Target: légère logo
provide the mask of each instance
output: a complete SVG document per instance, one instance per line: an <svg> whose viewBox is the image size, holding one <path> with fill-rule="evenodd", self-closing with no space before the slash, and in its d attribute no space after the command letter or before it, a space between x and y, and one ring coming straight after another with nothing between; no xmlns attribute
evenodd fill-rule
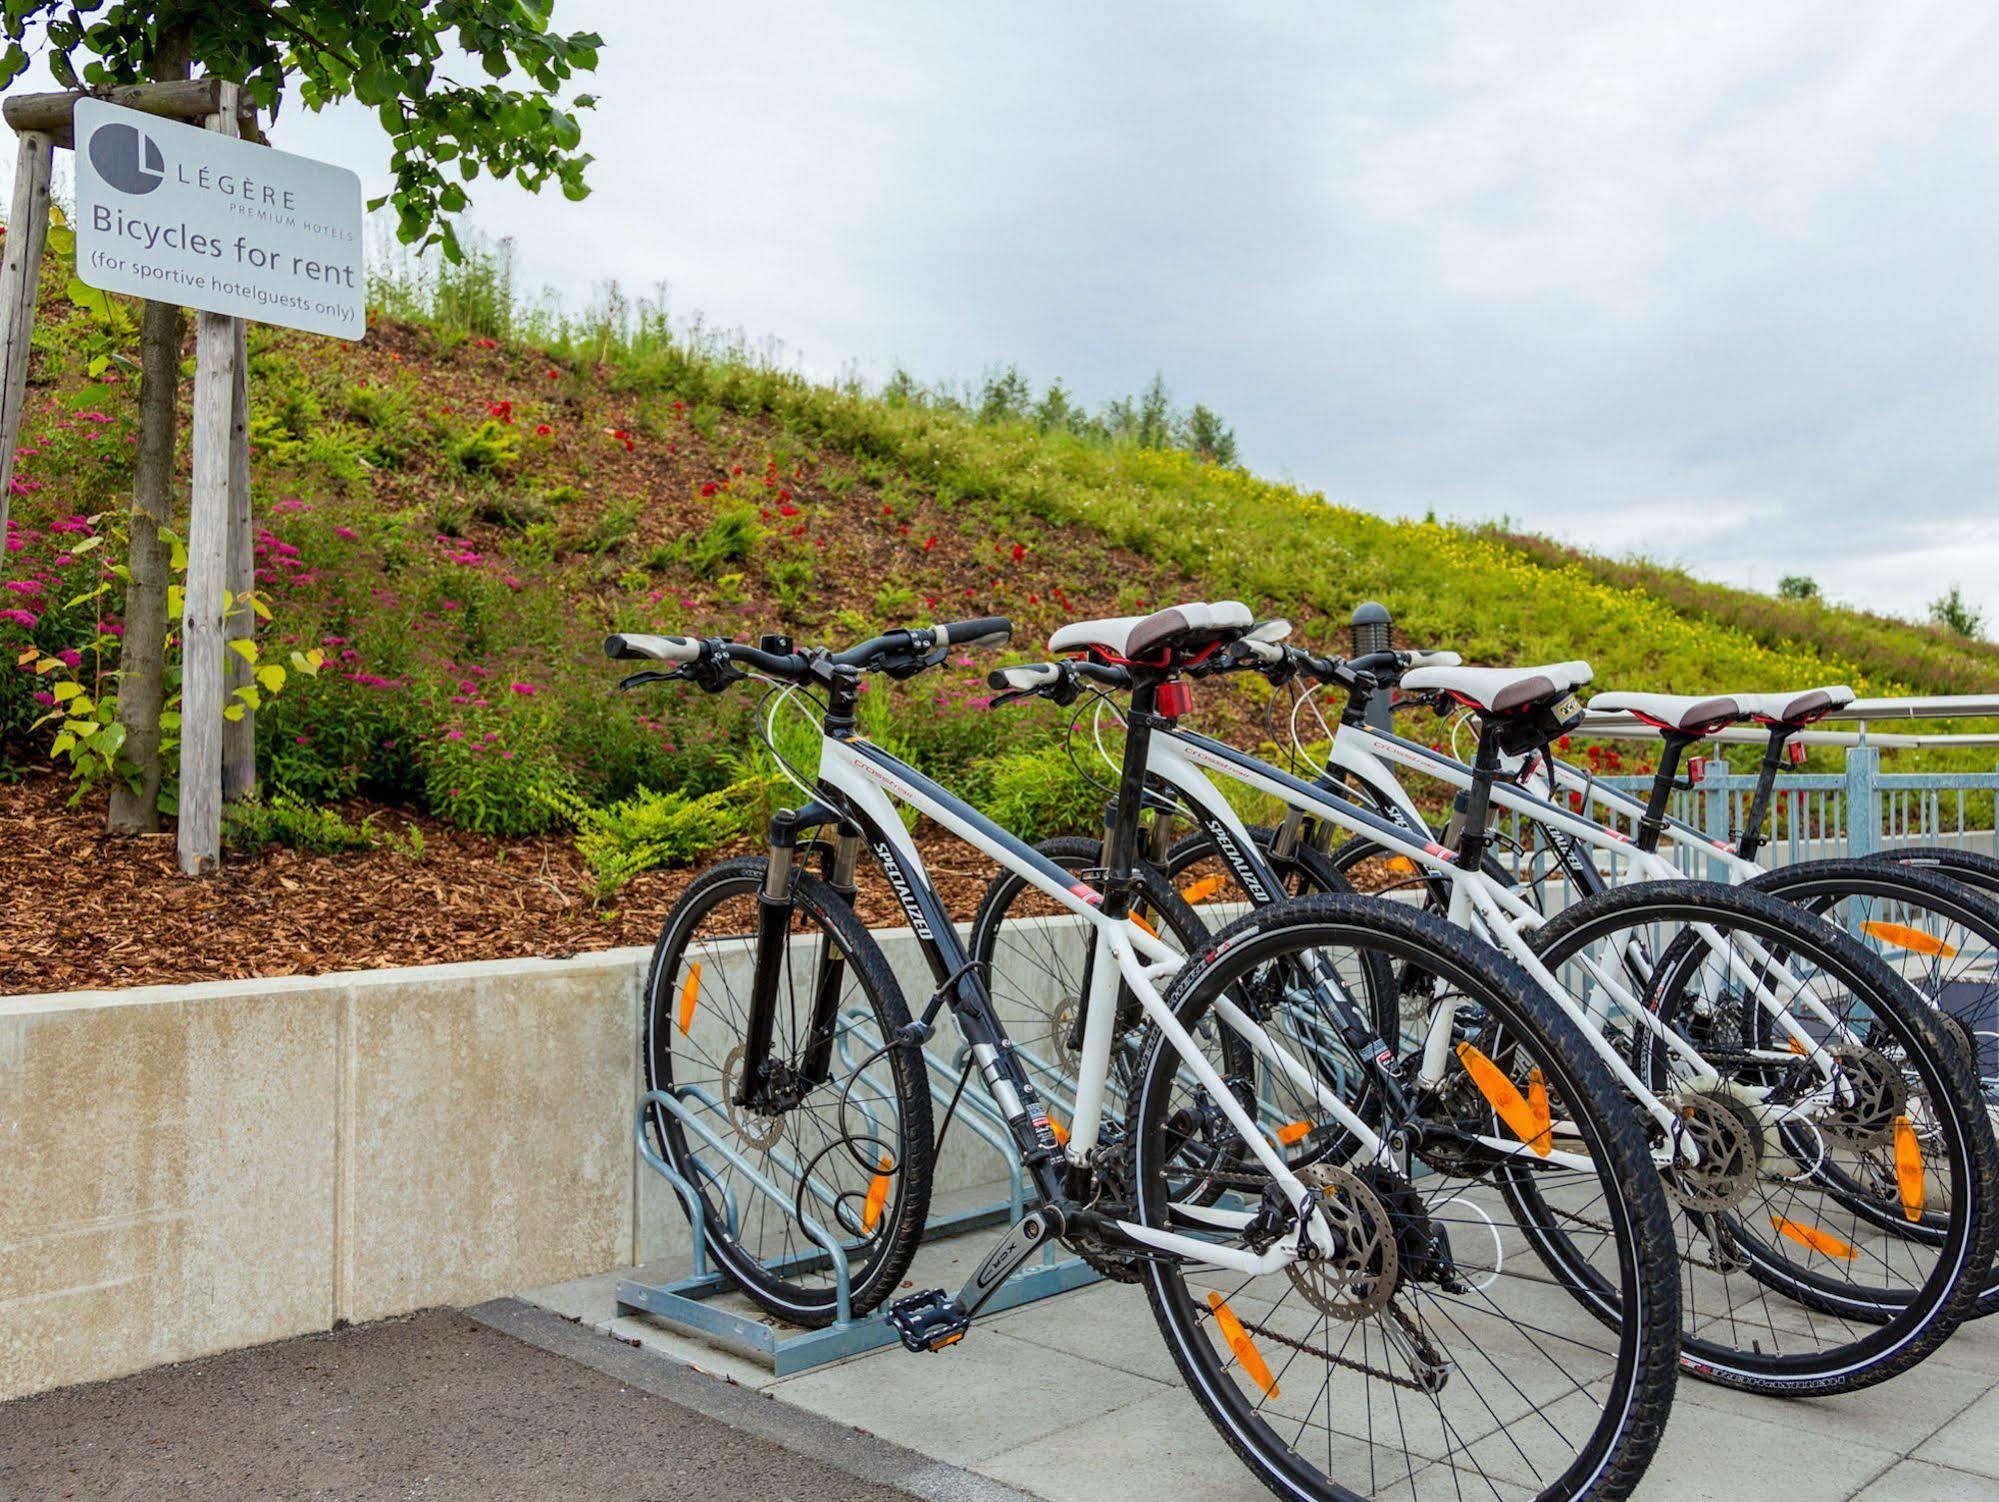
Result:
<svg viewBox="0 0 1999 1502"><path fill-rule="evenodd" d="M152 192L164 180L165 170L162 153L157 143L130 124L114 123L99 128L92 137L89 149L90 162L99 177L124 193L136 196Z"/></svg>

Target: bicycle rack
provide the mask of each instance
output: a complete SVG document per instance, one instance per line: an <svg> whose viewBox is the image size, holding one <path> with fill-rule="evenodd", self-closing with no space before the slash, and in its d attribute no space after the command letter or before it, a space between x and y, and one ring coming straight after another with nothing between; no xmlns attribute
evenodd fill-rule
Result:
<svg viewBox="0 0 1999 1502"><path fill-rule="evenodd" d="M851 1309L849 1265L839 1239L801 1209L724 1140L702 1116L723 1111L722 1103L699 1087L683 1087L680 1094L649 1090L640 1100L635 1118L640 1157L669 1183L687 1213L692 1241L692 1275L663 1284L621 1280L616 1293L620 1312L643 1312L670 1326L746 1356L785 1376L898 1342L880 1312L856 1318ZM759 1313L742 1314L709 1302L738 1287L725 1271L712 1266L703 1231L699 1195L693 1184L654 1150L647 1133L648 1111L655 1106L669 1113L709 1151L738 1170L757 1193L778 1206L818 1248L783 1264L781 1270L831 1266L835 1282L835 1320L827 1327L786 1333ZM1000 1160L1006 1171L1009 1192L1002 1200L933 1217L923 1230L923 1242L1017 1221L1027 1209L1023 1166L1001 1113L991 1100L968 1089L960 1099L957 1119ZM996 1312L1096 1282L1101 1276L1079 1257L1061 1254L1051 1240L1039 1265L1018 1271L987 1303L985 1311ZM954 1087L960 1079L966 1050L950 1061L928 1047L921 1052L931 1081ZM723 1191L725 1215L732 1227L741 1224L741 1209L715 1169L696 1156L692 1159L697 1175ZM863 1014L848 1013L855 1025L841 1029L838 1041L843 1063L851 1067L856 1044L873 1051L858 1031L873 1022ZM830 1198L822 1188L811 1186L822 1206Z"/></svg>

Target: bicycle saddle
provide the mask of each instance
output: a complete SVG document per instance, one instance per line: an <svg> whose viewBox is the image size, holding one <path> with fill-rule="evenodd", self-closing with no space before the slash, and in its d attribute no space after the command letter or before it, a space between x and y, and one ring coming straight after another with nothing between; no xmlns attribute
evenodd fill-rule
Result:
<svg viewBox="0 0 1999 1502"><path fill-rule="evenodd" d="M1414 693L1445 693L1478 712L1496 715L1511 715L1553 702L1592 680L1592 669L1587 662L1573 661L1554 664L1519 668L1489 668L1454 666L1420 666L1401 674L1401 688Z"/></svg>
<svg viewBox="0 0 1999 1502"><path fill-rule="evenodd" d="M1592 713L1625 712L1659 729L1701 736L1726 726L1753 720L1768 725L1794 728L1811 723L1851 703L1856 696L1850 687L1836 685L1782 693L1687 696L1626 692L1612 692L1593 696L1588 706Z"/></svg>
<svg viewBox="0 0 1999 1502"><path fill-rule="evenodd" d="M1191 602L1169 607L1149 615L1076 622L1057 629L1049 639L1049 650L1059 653L1087 648L1116 659L1135 661L1235 640L1250 630L1254 621L1248 606L1233 600L1214 602Z"/></svg>

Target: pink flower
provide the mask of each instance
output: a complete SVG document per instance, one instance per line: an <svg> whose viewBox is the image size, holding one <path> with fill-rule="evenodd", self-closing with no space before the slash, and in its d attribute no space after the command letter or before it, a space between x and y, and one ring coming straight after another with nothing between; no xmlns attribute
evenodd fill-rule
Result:
<svg viewBox="0 0 1999 1502"><path fill-rule="evenodd" d="M35 691L31 696L34 702L44 707L53 707L56 702L52 694L46 691Z"/></svg>
<svg viewBox="0 0 1999 1502"><path fill-rule="evenodd" d="M465 732L461 729L453 728L446 731L445 736L446 740L461 741L465 739Z"/></svg>
<svg viewBox="0 0 1999 1502"><path fill-rule="evenodd" d="M66 665L72 669L79 669L82 661L81 653L73 648L65 648L57 652L55 656Z"/></svg>
<svg viewBox="0 0 1999 1502"><path fill-rule="evenodd" d="M5 582L3 588L18 594L33 596L43 594L43 585L38 581L31 579L20 579Z"/></svg>
<svg viewBox="0 0 1999 1502"><path fill-rule="evenodd" d="M358 540L358 532L346 526L338 526L333 529L335 535L345 540Z"/></svg>
<svg viewBox="0 0 1999 1502"><path fill-rule="evenodd" d="M531 696L539 691L536 686L523 682L515 682L510 685L510 691L517 695L524 696Z"/></svg>

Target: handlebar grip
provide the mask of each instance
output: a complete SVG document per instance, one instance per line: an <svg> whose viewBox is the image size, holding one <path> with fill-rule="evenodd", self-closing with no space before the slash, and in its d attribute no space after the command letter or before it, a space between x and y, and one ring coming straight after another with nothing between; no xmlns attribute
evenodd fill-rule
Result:
<svg viewBox="0 0 1999 1502"><path fill-rule="evenodd" d="M1399 654L1404 668L1433 667L1448 667L1461 665L1462 659L1458 652L1447 650L1410 649Z"/></svg>
<svg viewBox="0 0 1999 1502"><path fill-rule="evenodd" d="M1055 685L1062 676L1061 665L1053 663L1043 663L1018 666L994 670L988 676L988 685L995 690L1019 693L1029 693Z"/></svg>
<svg viewBox="0 0 1999 1502"><path fill-rule="evenodd" d="M963 621L934 624L930 627L936 647L958 646L988 648L1004 646L1012 635L1012 622L1006 618L979 618Z"/></svg>
<svg viewBox="0 0 1999 1502"><path fill-rule="evenodd" d="M704 644L697 638L682 636L664 636L633 633L620 633L608 636L604 643L605 656L612 659L640 659L688 663L700 660Z"/></svg>

